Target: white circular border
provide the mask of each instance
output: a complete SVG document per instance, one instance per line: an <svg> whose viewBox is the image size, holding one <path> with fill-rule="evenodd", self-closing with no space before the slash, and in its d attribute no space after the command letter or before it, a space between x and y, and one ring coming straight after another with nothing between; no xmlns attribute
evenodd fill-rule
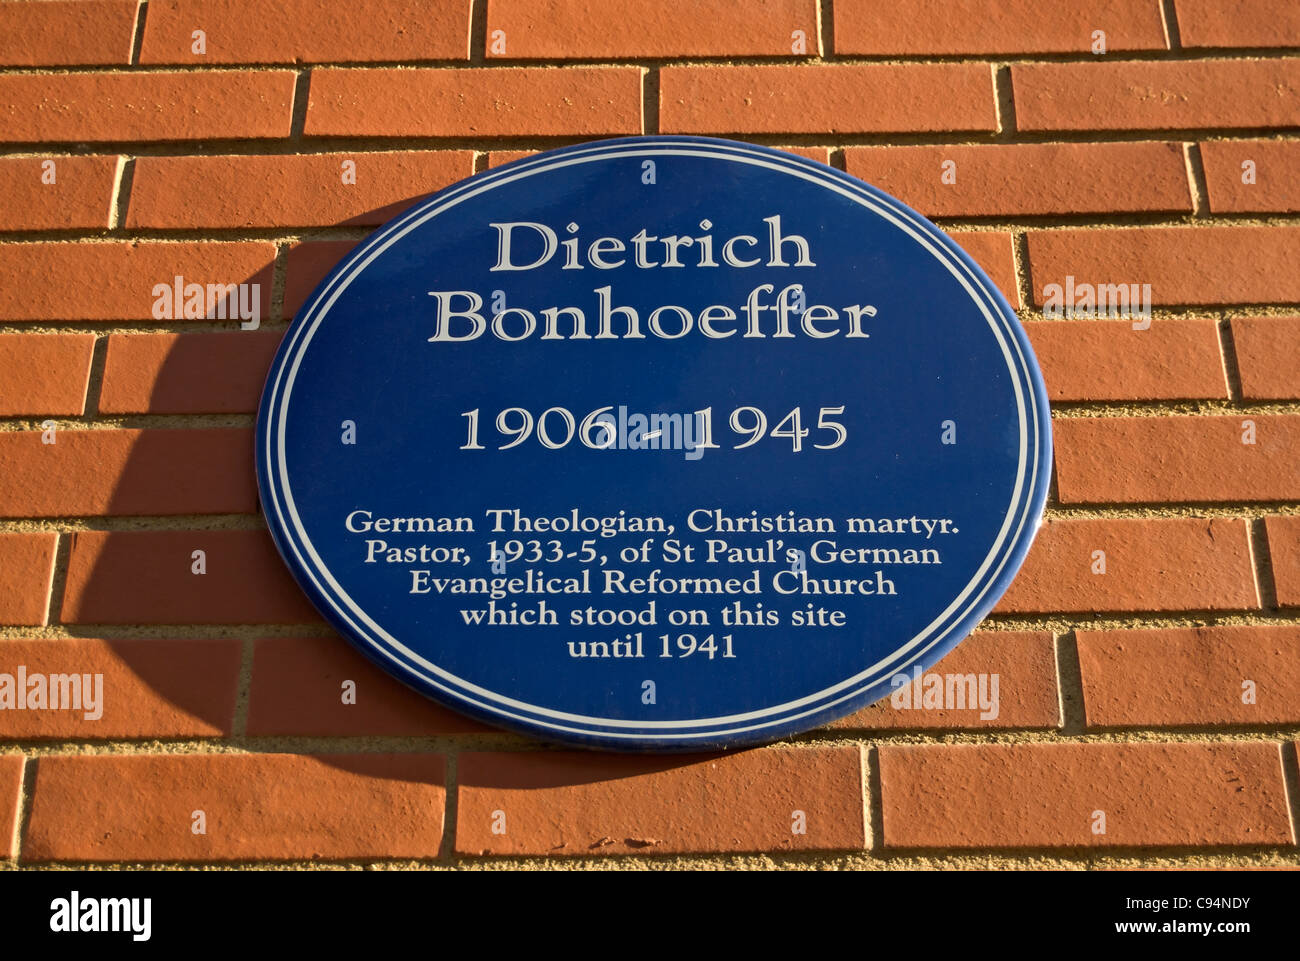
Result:
<svg viewBox="0 0 1300 961"><path fill-rule="evenodd" d="M904 671L950 635L955 626L981 604L1015 551L998 552L1005 542L1018 543L1033 507L1040 458L1029 459L1031 429L1034 450L1039 451L1039 400L1020 341L998 325L1006 320L979 276L927 233L936 228L899 204L895 210L874 195L791 157L700 139L637 138L520 162L494 175L471 179L430 199L366 242L364 256L328 281L293 328L266 387L272 429L265 431L266 487L273 499L270 505L286 534L296 533L311 560L304 557L292 535L275 539L283 552L286 547L334 613L377 653L423 682L487 714L594 739L613 738L634 742L673 739L719 739L793 722L859 696L887 678L883 671L893 665L890 675ZM294 505L286 461L285 438L288 408L299 365L315 333L342 292L369 265L408 233L458 204L500 186L563 167L619 156L704 156L763 167L813 182L869 209L896 226L933 255L958 280L989 323L1008 366L1016 396L1020 444L1016 479L1007 514L991 549L963 591L932 622L887 657L851 677L814 694L768 708L735 715L679 721L636 721L571 714L517 701L456 677L402 644L360 608L336 580L314 548ZM960 612L954 612L983 579L988 582ZM910 651L914 653L905 663L893 664ZM1023 500L1018 524L1012 516ZM591 728L572 727L574 722L592 724ZM637 733L605 728L637 728ZM292 528L284 526L286 509ZM333 595L320 581L321 576L333 590ZM720 726L762 720L736 727ZM339 599L353 612L339 608ZM934 632L931 642L917 649Z"/></svg>

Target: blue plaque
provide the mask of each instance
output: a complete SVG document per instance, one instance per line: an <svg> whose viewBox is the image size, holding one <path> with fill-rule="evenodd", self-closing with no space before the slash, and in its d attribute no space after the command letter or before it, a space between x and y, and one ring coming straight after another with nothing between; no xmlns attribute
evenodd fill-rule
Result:
<svg viewBox="0 0 1300 961"><path fill-rule="evenodd" d="M770 148L697 137L633 137L557 149L472 177L423 201L379 230L341 262L306 302L279 349L260 406L256 455L263 508L277 546L300 585L331 624L381 668L431 697L480 720L560 742L625 750L689 750L755 744L810 729L872 703L939 659L974 628L1011 583L1039 523L1049 481L1051 424L1042 380L1019 320L989 279L955 243L909 207L838 170Z"/></svg>

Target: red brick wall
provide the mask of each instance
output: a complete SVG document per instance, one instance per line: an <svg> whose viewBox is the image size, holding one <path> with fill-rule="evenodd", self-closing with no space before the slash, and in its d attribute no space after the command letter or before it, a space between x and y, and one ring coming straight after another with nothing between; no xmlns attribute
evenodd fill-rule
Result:
<svg viewBox="0 0 1300 961"><path fill-rule="evenodd" d="M0 20L0 672L103 674L104 714L0 710L0 858L12 863L397 861L465 865L493 855L550 866L587 862L760 865L1300 864L1293 825L1300 798L1300 112L1300 6L1288 0L367 0L7 0ZM1029 329L1055 406L1056 470L1046 524L1019 579L983 627L935 670L999 675L1001 712L896 710L887 702L784 744L720 757L640 758L561 752L466 721L399 687L330 634L283 569L258 514L249 439L263 374L296 306L347 248L414 198L522 153L602 136L656 132L722 135L794 149L875 183L950 229L1004 290ZM175 276L261 284L261 329L221 320L154 320L152 287ZM1155 319L1147 331L1122 320L1043 319L1043 287L1066 278L1152 283ZM341 704L343 682L356 682L357 704ZM343 161L356 161L356 184L341 183Z"/></svg>

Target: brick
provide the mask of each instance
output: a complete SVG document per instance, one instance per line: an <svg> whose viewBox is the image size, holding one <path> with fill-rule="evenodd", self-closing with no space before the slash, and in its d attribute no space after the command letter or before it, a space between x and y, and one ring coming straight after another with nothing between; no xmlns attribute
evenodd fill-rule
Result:
<svg viewBox="0 0 1300 961"><path fill-rule="evenodd" d="M492 730L440 705L409 688L370 663L341 637L278 638L259 638L255 643L247 734L252 735L351 736L376 735L394 736L468 733ZM355 703L343 703L343 685L350 680L355 686Z"/></svg>
<svg viewBox="0 0 1300 961"><path fill-rule="evenodd" d="M12 858L16 853L14 842L16 838L21 799L21 792L25 758L18 754L2 754L0 758L0 858Z"/></svg>
<svg viewBox="0 0 1300 961"><path fill-rule="evenodd" d="M817 0L770 0L761 4L737 0L716 0L705 8L692 0L621 0L615 15L593 14L593 8L584 0L554 0L540 5L534 0L488 0L485 55L490 58L535 59L741 56L752 57L786 57L818 54ZM796 54L794 31L803 31L803 53Z"/></svg>
<svg viewBox="0 0 1300 961"><path fill-rule="evenodd" d="M488 152L487 157L488 167L492 168L500 166L513 161L536 155L539 151L529 150L503 150ZM830 165L830 149L826 147L783 146L776 148L791 153L825 164Z"/></svg>
<svg viewBox="0 0 1300 961"><path fill-rule="evenodd" d="M77 74L11 75L0 77L0 142L147 142L279 138L289 136L295 76L291 71L143 72L124 73L100 72Z"/></svg>
<svg viewBox="0 0 1300 961"><path fill-rule="evenodd" d="M1222 61L1161 61L1025 64L1011 65L1016 125L1019 131L1078 130L1179 130L1198 128L1232 129L1266 127L1289 128L1300 126L1300 61L1268 60L1230 60Z"/></svg>
<svg viewBox="0 0 1300 961"><path fill-rule="evenodd" d="M1211 743L902 745L879 748L884 842L888 848L1035 848L1252 846L1292 843L1279 747L1277 743ZM1105 834L1093 834L1094 811L1105 812Z"/></svg>
<svg viewBox="0 0 1300 961"><path fill-rule="evenodd" d="M414 151L387 153L340 153L288 156L141 157L136 163L127 223L129 227L181 228L298 227L341 225L376 225L385 223L423 197L473 174L472 151ZM355 163L355 183L343 183L343 162Z"/></svg>
<svg viewBox="0 0 1300 961"><path fill-rule="evenodd" d="M986 65L956 64L823 64L813 65L729 66L668 66L660 73L660 129L665 133L770 134L796 133L827 134L942 131L946 133L997 130L991 69Z"/></svg>
<svg viewBox="0 0 1300 961"><path fill-rule="evenodd" d="M1265 520L1266 534L1269 548L1277 603L1283 607L1300 607L1300 516L1269 516Z"/></svg>
<svg viewBox="0 0 1300 961"><path fill-rule="evenodd" d="M304 133L308 136L386 137L408 136L477 137L528 135L592 136L602 134L633 134L641 132L641 70L633 67L567 67L563 69L496 67L491 68L351 69L313 69Z"/></svg>
<svg viewBox="0 0 1300 961"><path fill-rule="evenodd" d="M1054 403L1138 400L1227 399L1228 391L1216 321L1209 319L1174 319L1156 318L1146 330L1134 330L1132 320L1058 320L1026 322L1024 326L1043 373L1049 399Z"/></svg>
<svg viewBox="0 0 1300 961"><path fill-rule="evenodd" d="M465 0L368 0L363 5L343 0L280 0L272 17L261 0L150 0L140 57L142 64L290 63L397 61L444 59L468 60L470 3ZM194 54L193 30L205 31L206 53Z"/></svg>
<svg viewBox="0 0 1300 961"><path fill-rule="evenodd" d="M1154 306L1215 304L1300 303L1300 273L1290 267L1300 260L1300 226L1226 226L1032 231L1027 234L1035 304L1044 303L1044 287L1049 284L1066 285L1067 276L1073 276L1077 291L1078 284L1151 284L1150 297Z"/></svg>
<svg viewBox="0 0 1300 961"><path fill-rule="evenodd" d="M0 246L0 321L150 321L155 319L155 285L172 284L178 275L188 284L259 284L260 317L268 317L275 246L268 242L210 242L144 243L114 241L11 244ZM233 298L224 305L228 317L237 315L237 304Z"/></svg>
<svg viewBox="0 0 1300 961"><path fill-rule="evenodd" d="M44 443L42 430L0 432L0 472L6 479L0 490L0 516L14 517L252 513L257 510L251 431L243 429L58 430L53 444Z"/></svg>
<svg viewBox="0 0 1300 961"><path fill-rule="evenodd" d="M1300 212L1300 185L1294 173L1300 167L1300 142L1266 140L1201 142L1199 149L1205 173L1209 207L1213 213L1236 212L1292 213ZM1242 166L1249 161L1252 165L1253 182L1245 183L1242 178L1249 172Z"/></svg>
<svg viewBox="0 0 1300 961"><path fill-rule="evenodd" d="M1190 48L1223 47L1300 47L1300 8L1287 0L1239 0L1228 5L1216 0L1174 0L1181 45Z"/></svg>
<svg viewBox="0 0 1300 961"><path fill-rule="evenodd" d="M1225 626L1138 630L1076 632L1087 720L1089 727L1153 727L1223 725L1292 724L1300 722L1300 626ZM1254 703L1243 703L1244 682L1253 683Z"/></svg>
<svg viewBox="0 0 1300 961"><path fill-rule="evenodd" d="M1050 519L1040 527L1025 563L995 611L1004 614L1030 613L1234 610L1258 609L1259 605L1245 520L1216 518L1106 519ZM1105 573L1093 573L1096 551L1104 552Z"/></svg>
<svg viewBox="0 0 1300 961"><path fill-rule="evenodd" d="M275 330L177 334L114 334L109 337L98 409L103 414L144 413L162 414L247 413L257 411L262 388L283 332Z"/></svg>
<svg viewBox="0 0 1300 961"><path fill-rule="evenodd" d="M321 619L290 575L266 532L258 530L198 530L194 531L82 531L73 534L61 618L64 623L131 624L314 624ZM193 574L195 550L206 552L206 574Z"/></svg>
<svg viewBox="0 0 1300 961"><path fill-rule="evenodd" d="M1159 0L1095 0L1083 4L1075 0L1006 0L994 5L966 2L953 3L942 0L897 0L888 4L872 0L836 0L834 7L835 52L843 54L886 55L949 55L1092 52L1093 30L1104 30L1107 52L1167 49Z"/></svg>
<svg viewBox="0 0 1300 961"><path fill-rule="evenodd" d="M803 157L830 166L830 148L823 147L781 146L775 149L777 149Z"/></svg>
<svg viewBox="0 0 1300 961"><path fill-rule="evenodd" d="M830 730L879 729L1007 729L1054 728L1060 724L1053 636L1050 632L981 631L968 637L925 673L919 691L914 682L898 688L874 704L826 726ZM986 711L979 708L979 675L986 675L984 691L993 706ZM954 699L945 703L941 692L951 688ZM970 690L965 676L973 677L976 687ZM956 697L971 706L958 708ZM935 693L939 692L939 700L926 700ZM997 689L992 688L992 677L997 677ZM968 691L976 693L967 700Z"/></svg>
<svg viewBox="0 0 1300 961"><path fill-rule="evenodd" d="M53 574L57 536L53 533L0 533L0 624L40 625L46 623L49 595Z"/></svg>
<svg viewBox="0 0 1300 961"><path fill-rule="evenodd" d="M1107 144L1049 144L852 147L845 150L846 171L876 186L929 217L980 217L1121 212L1192 211L1192 202L1181 144L1136 142ZM955 173L955 183L943 183L945 168ZM950 160L956 168L943 166Z"/></svg>
<svg viewBox="0 0 1300 961"><path fill-rule="evenodd" d="M1242 502L1300 500L1300 415L1248 415L1221 416L1062 418L1053 423L1058 499L1063 504L1083 503ZM1254 425L1254 443L1244 443L1247 421Z"/></svg>
<svg viewBox="0 0 1300 961"><path fill-rule="evenodd" d="M80 415L84 409L95 336L88 334L0 334L0 416L45 415Z"/></svg>
<svg viewBox="0 0 1300 961"><path fill-rule="evenodd" d="M1014 239L1008 231L970 231L964 232L952 231L948 235L965 250L985 272L1012 306L1016 308L1023 306L1019 291L1014 255Z"/></svg>
<svg viewBox="0 0 1300 961"><path fill-rule="evenodd" d="M1300 372L1295 359L1300 356L1300 317L1255 316L1234 318L1230 323L1243 397L1249 400L1300 399Z"/></svg>
<svg viewBox="0 0 1300 961"><path fill-rule="evenodd" d="M103 229L109 226L119 160L117 156L60 157L0 158L0 230L54 230L84 228ZM54 177L54 183L45 183L50 174ZM0 4L0 12L12 4Z"/></svg>
<svg viewBox="0 0 1300 961"><path fill-rule="evenodd" d="M438 754L373 754L339 755L235 754L100 756L46 756L38 763L23 860L37 862L321 860L437 857L441 841L445 806L445 760ZM206 835L190 830L196 809L206 814Z"/></svg>
<svg viewBox="0 0 1300 961"><path fill-rule="evenodd" d="M455 848L459 854L575 856L760 851L834 850L862 849L865 842L860 754L857 746L756 750L717 756L659 757L558 752L496 753L462 753L457 762L458 808ZM796 834L791 831L795 810L805 813L807 834ZM496 811L504 812L506 833L491 833Z"/></svg>
<svg viewBox="0 0 1300 961"><path fill-rule="evenodd" d="M6 710L0 713L0 738L20 740L26 739L203 737L228 735L232 729L239 679L242 642L236 639L188 640L154 639L45 639L0 641L0 672L16 678L21 667L27 676L79 675L78 709Z"/></svg>
<svg viewBox="0 0 1300 961"><path fill-rule="evenodd" d="M536 155L540 151L530 150L503 150L499 151L489 151L487 155L487 165L489 169L497 167L512 162Z"/></svg>
<svg viewBox="0 0 1300 961"><path fill-rule="evenodd" d="M130 62L138 0L50 0L35 2L0 2L0 66L46 67L78 65L126 65Z"/></svg>
<svg viewBox="0 0 1300 961"><path fill-rule="evenodd" d="M319 284L330 272L359 242L355 241L309 241L292 245L288 253L286 263L286 273L283 308L286 315L295 314Z"/></svg>

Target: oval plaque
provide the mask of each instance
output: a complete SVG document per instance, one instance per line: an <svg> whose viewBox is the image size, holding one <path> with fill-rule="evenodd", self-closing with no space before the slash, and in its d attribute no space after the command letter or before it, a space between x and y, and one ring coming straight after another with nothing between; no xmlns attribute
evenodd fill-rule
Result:
<svg viewBox="0 0 1300 961"><path fill-rule="evenodd" d="M374 662L412 687L472 717L553 740L618 749L700 749L762 742L814 727L872 703L935 662L979 623L1012 581L1040 520L1050 474L1050 419L1041 377L1017 317L987 277L955 243L910 208L842 172L777 150L703 137L639 137L561 148L478 175L428 198L382 228L344 259L305 303L277 354L260 406L257 459L262 505L277 546L299 583L328 621Z"/></svg>

